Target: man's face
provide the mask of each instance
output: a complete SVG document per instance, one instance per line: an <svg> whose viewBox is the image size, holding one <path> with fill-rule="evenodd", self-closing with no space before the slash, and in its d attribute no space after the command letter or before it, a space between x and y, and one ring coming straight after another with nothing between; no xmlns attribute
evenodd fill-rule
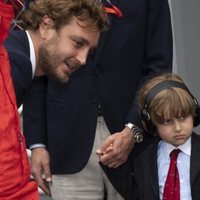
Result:
<svg viewBox="0 0 200 200"><path fill-rule="evenodd" d="M73 17L70 23L61 28L61 29L58 33L54 29L50 29L44 41L39 49L39 56L38 60L39 62L39 66L42 70L48 77L58 81L64 83L68 81L71 74L85 64L88 55L90 51L96 48L100 35L100 31L96 29L97 30L86 28L84 28L84 24L86 22L80 22L77 18ZM83 25L82 27L79 24Z"/></svg>

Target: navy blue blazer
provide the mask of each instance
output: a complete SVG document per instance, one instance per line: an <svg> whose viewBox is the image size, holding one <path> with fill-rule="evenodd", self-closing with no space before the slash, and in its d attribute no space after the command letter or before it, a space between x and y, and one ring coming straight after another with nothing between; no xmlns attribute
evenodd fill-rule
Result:
<svg viewBox="0 0 200 200"><path fill-rule="evenodd" d="M132 190L134 193L134 200L150 200L148 199L158 200L160 199L159 194L158 172L157 161L157 148L159 140L157 140L148 146L139 156L135 158L133 162L134 170L134 189ZM190 165L190 182L192 199L195 200L199 200L200 198L200 189L199 191L200 180L200 136L193 133L191 142L192 142Z"/></svg>
<svg viewBox="0 0 200 200"><path fill-rule="evenodd" d="M163 72L171 72L172 64L172 37L169 7L167 0L112 0L113 4L119 7L123 14L121 18L114 15L110 15L111 28L108 32L102 33L96 52L89 57L86 65L72 75L70 81L64 85L51 80L39 80L35 79L30 92L24 103L24 132L28 146L37 143L45 143L49 152L51 160L51 170L53 174L75 173L81 170L86 164L89 158L94 140L96 126L98 113L98 106L101 105L102 112L110 132L114 133L122 130L126 121L132 122L136 124L140 123L140 117L135 102L136 93L141 84L152 75Z"/></svg>
<svg viewBox="0 0 200 200"><path fill-rule="evenodd" d="M28 39L27 35L26 35L25 31L13 31L11 30L9 35L5 41L4 44L9 56L11 67L11 73L14 85L17 101L19 107L22 103L24 98L27 92L30 88L32 80L32 67L30 59L30 51Z"/></svg>

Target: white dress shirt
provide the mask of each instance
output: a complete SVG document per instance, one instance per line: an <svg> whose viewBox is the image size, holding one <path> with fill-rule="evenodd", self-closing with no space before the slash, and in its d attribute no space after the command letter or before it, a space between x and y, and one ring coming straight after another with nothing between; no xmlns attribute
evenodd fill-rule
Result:
<svg viewBox="0 0 200 200"><path fill-rule="evenodd" d="M180 194L181 200L192 200L191 194L190 179L190 167L191 147L191 137L183 144L178 147L181 151L178 156L177 161L177 167L179 172L180 186ZM158 145L157 156L158 173L159 185L159 189L160 199L164 198L163 197L163 192L166 179L169 167L170 161L170 152L174 149L176 149L176 147L172 145L161 140Z"/></svg>
<svg viewBox="0 0 200 200"><path fill-rule="evenodd" d="M28 32L27 30L26 33L28 38L30 51L30 58L32 66L32 77L33 79L36 68L36 59L34 47L32 40L29 33Z"/></svg>
<svg viewBox="0 0 200 200"><path fill-rule="evenodd" d="M27 30L26 33L28 38L30 51L30 58L32 66L32 78L33 78L35 73L36 67L36 57L33 43L29 33L28 32ZM33 145L31 145L30 148L31 149L38 147L46 147L46 145L39 143Z"/></svg>

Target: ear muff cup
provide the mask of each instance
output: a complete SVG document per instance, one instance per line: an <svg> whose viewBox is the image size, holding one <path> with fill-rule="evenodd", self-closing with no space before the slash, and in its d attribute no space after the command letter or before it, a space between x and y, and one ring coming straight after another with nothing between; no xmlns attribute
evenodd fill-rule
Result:
<svg viewBox="0 0 200 200"><path fill-rule="evenodd" d="M153 136L157 136L157 131L155 130L157 130L153 123L152 123L150 115L147 111L148 110L144 109L142 110L141 111L142 124L144 129L144 131L145 129L147 133Z"/></svg>
<svg viewBox="0 0 200 200"><path fill-rule="evenodd" d="M200 123L200 107L198 102L195 97L192 96L195 103L196 109L195 117L194 122L194 127L198 126Z"/></svg>
<svg viewBox="0 0 200 200"><path fill-rule="evenodd" d="M156 132L157 132L156 128L153 123L152 123L150 114L149 113L149 106L151 102L158 93L165 89L174 87L183 89L187 91L190 95L194 101L195 106L196 108L194 122L194 127L198 126L200 123L200 108L197 100L196 99L189 90L183 83L176 81L171 80L167 80L159 83L152 88L146 96L144 100L144 104L142 107L141 112L141 116L144 129L150 134L153 135L157 135Z"/></svg>

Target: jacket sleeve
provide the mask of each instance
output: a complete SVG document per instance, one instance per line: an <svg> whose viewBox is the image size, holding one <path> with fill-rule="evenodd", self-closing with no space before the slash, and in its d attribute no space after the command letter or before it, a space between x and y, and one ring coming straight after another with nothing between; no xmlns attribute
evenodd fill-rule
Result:
<svg viewBox="0 0 200 200"><path fill-rule="evenodd" d="M46 103L47 83L47 78L46 76L42 76L40 77L35 77L33 80L32 86L27 94L24 100L23 107L23 130L28 148L31 146L29 145L38 144L42 144L46 145L46 139L47 141L46 134Z"/></svg>
<svg viewBox="0 0 200 200"><path fill-rule="evenodd" d="M157 74L168 72L172 72L172 59L173 51L172 36L171 19L170 14L169 5L167 0L149 0L147 4L147 18L145 42L145 46L144 51L145 59L143 65L142 79L141 79L138 90L143 83L151 77ZM136 98L135 98L132 106L126 118L126 121L129 121L139 125L140 127L140 120Z"/></svg>

